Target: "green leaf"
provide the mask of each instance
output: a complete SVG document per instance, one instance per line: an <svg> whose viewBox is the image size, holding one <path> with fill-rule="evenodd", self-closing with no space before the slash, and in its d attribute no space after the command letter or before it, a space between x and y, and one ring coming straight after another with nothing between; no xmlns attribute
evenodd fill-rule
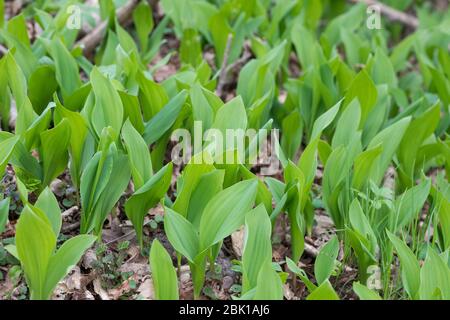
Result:
<svg viewBox="0 0 450 320"><path fill-rule="evenodd" d="M112 83L110 79L106 78L95 66L92 71L90 76L93 92L95 96L95 105L89 119L98 137L100 137L103 129L109 126L116 132L114 133L118 135L122 126L123 116L123 106L119 95ZM117 138L117 136L113 139Z"/></svg>
<svg viewBox="0 0 450 320"><path fill-rule="evenodd" d="M50 258L56 246L56 237L53 231L50 223L44 213L38 209L33 209L26 205L21 214L16 227L16 242L17 252L29 286L31 294L31 299L48 299L47 292L45 287L47 276L47 270Z"/></svg>
<svg viewBox="0 0 450 320"><path fill-rule="evenodd" d="M245 240L242 257L243 279L243 286L242 293L245 293L253 288L257 286L258 275L262 267L272 261L271 229L272 229L271 222L267 213L263 205L259 205L259 206L247 213L245 219Z"/></svg>
<svg viewBox="0 0 450 320"><path fill-rule="evenodd" d="M199 238L197 232L191 223L178 213L166 207L165 209L164 224L164 228L167 236L170 242L177 252L179 252L189 260L190 262L195 264L195 259L199 253Z"/></svg>
<svg viewBox="0 0 450 320"><path fill-rule="evenodd" d="M254 300L283 300L283 289L281 280L279 276L276 271L272 267L271 263L267 262L262 265L258 275L257 282L256 291L254 296Z"/></svg>
<svg viewBox="0 0 450 320"><path fill-rule="evenodd" d="M61 212L59 206L58 201L49 187L46 187L39 197L35 204L35 207L43 211L46 215L48 219L51 224L56 237L58 237L60 232L62 221Z"/></svg>
<svg viewBox="0 0 450 320"><path fill-rule="evenodd" d="M85 144L86 138L88 135L88 124L83 116L77 112L74 112L67 109L57 100L56 103L55 115L54 116L57 123L61 122L63 119L67 119L70 126L70 141L69 146L70 160L70 170L72 181L77 188L79 186L82 167L83 156L83 152Z"/></svg>
<svg viewBox="0 0 450 320"><path fill-rule="evenodd" d="M402 284L403 284L405 290L408 294L411 299L416 299L418 296L420 285L420 266L418 261L416 257L409 247L405 243L405 241L403 241L387 230L386 231L387 235L390 240L394 246L400 259L401 267Z"/></svg>
<svg viewBox="0 0 450 320"><path fill-rule="evenodd" d="M0 142L0 176L3 176L4 172L9 160L20 137L18 136L13 136Z"/></svg>
<svg viewBox="0 0 450 320"><path fill-rule="evenodd" d="M210 172L214 170L215 168L210 157L208 153L201 153L194 155L184 169L179 180L181 182L178 187L177 194L177 198L173 206L173 209L180 214L185 217L188 215L190 200L193 195L193 189L194 193L203 175ZM194 219L189 221L196 221Z"/></svg>
<svg viewBox="0 0 450 320"><path fill-rule="evenodd" d="M319 285L328 280L332 273L335 267L336 259L338 255L339 249L339 242L337 237L333 236L321 249L315 261L314 268L314 272L316 280Z"/></svg>
<svg viewBox="0 0 450 320"><path fill-rule="evenodd" d="M191 101L194 121L201 121L204 131L210 128L212 124L214 117L215 110L209 102L207 98L203 92L202 88L199 83L195 83L191 88L190 93L190 97Z"/></svg>
<svg viewBox="0 0 450 320"><path fill-rule="evenodd" d="M208 204L205 208L200 223L200 242L202 250L206 249L222 240L236 230L244 223L246 213L250 210L254 203L256 196L258 184L258 180L245 180L225 189L217 194Z"/></svg>
<svg viewBox="0 0 450 320"><path fill-rule="evenodd" d="M426 200L427 199L431 189L431 179L426 179L418 185L411 188L406 191L396 199L395 206L396 206L397 214L394 218L393 216L391 220L393 222L391 230L398 230L412 222L414 218L419 218L419 214L421 211Z"/></svg>
<svg viewBox="0 0 450 320"><path fill-rule="evenodd" d="M148 146L160 139L172 126L175 122L186 100L187 96L187 91L184 90L179 93L173 98L146 124L144 132L143 137Z"/></svg>
<svg viewBox="0 0 450 320"><path fill-rule="evenodd" d="M32 104L33 108L37 114L41 114L47 106L52 99L53 94L57 91L58 84L55 77L55 73L51 66L47 65L41 65L35 69L31 75L28 80L28 95ZM45 79L45 81L41 80Z"/></svg>
<svg viewBox="0 0 450 320"><path fill-rule="evenodd" d="M178 108L178 104L183 104L177 100L171 104L169 102L169 98L163 86L147 78L142 72L138 72L136 79L138 83L139 87L139 98L144 118L144 121L149 121L162 111L163 107L167 105L167 109L171 110L173 112ZM165 118L162 115L159 121ZM170 113L166 110L163 114ZM178 96L182 93L180 92L177 96ZM181 100L181 97L177 98ZM169 108L168 106L172 106Z"/></svg>
<svg viewBox="0 0 450 320"><path fill-rule="evenodd" d="M201 38L196 30L192 29L186 29L183 31L183 35L181 39L180 49L179 49L181 61L185 64L189 64L195 67L201 63L202 59L202 55Z"/></svg>
<svg viewBox="0 0 450 320"><path fill-rule="evenodd" d="M328 280L324 282L305 299L309 300L339 300L339 297Z"/></svg>
<svg viewBox="0 0 450 320"><path fill-rule="evenodd" d="M353 188L362 191L369 181L370 175L373 169L374 165L381 154L383 150L382 144L374 147L366 150L358 155L355 159L354 164L352 183Z"/></svg>
<svg viewBox="0 0 450 320"><path fill-rule="evenodd" d="M353 290L358 296L360 300L382 300L380 296L374 291L370 290L370 289L363 285L359 282L353 282Z"/></svg>
<svg viewBox="0 0 450 320"><path fill-rule="evenodd" d="M45 293L48 298L51 295L58 282L62 280L80 260L84 253L95 241L97 237L90 235L78 235L66 241L50 259L48 265L45 282Z"/></svg>
<svg viewBox="0 0 450 320"><path fill-rule="evenodd" d="M149 5L146 1L141 1L138 6L134 9L133 14L133 19L136 30L140 44L141 50L143 52L147 51L149 35L153 29L154 24L151 7Z"/></svg>
<svg viewBox="0 0 450 320"><path fill-rule="evenodd" d="M2 200L0 200L0 235L5 230L6 222L7 224L9 212L10 198L6 198Z"/></svg>
<svg viewBox="0 0 450 320"><path fill-rule="evenodd" d="M342 145L346 146L350 144L353 138L358 130L361 117L361 110L360 105L357 99L355 99L349 103L343 111L341 116L337 124L336 129L334 133L331 146L334 149L339 146Z"/></svg>
<svg viewBox="0 0 450 320"><path fill-rule="evenodd" d="M45 131L40 134L41 144L41 154L43 165L43 179L42 184L45 186L49 185L55 178L65 170L68 160L67 148L69 144L71 134L68 120L64 119L56 126L52 129Z"/></svg>
<svg viewBox="0 0 450 320"><path fill-rule="evenodd" d="M153 285L154 286L155 298L159 300L177 300L179 299L177 274L173 266L171 257L157 239L155 239L152 244L150 252L150 262Z"/></svg>
<svg viewBox="0 0 450 320"><path fill-rule="evenodd" d="M450 286L450 269L448 265L448 258L446 262L438 255L433 247L428 247L427 256L423 265L420 271L420 287L419 291L421 300L434 300L439 299L446 300L450 300L450 293L448 289Z"/></svg>
<svg viewBox="0 0 450 320"><path fill-rule="evenodd" d="M170 163L164 167L153 176L129 198L125 204L125 211L127 216L131 221L135 229L140 246L143 247L142 230L145 216L150 208L154 207L165 195L171 183L173 165Z"/></svg>
<svg viewBox="0 0 450 320"><path fill-rule="evenodd" d="M281 141L281 145L288 159L294 159L295 156L300 146L302 141L303 131L303 123L299 112L296 110L290 114L283 119L282 127L283 135Z"/></svg>
<svg viewBox="0 0 450 320"><path fill-rule="evenodd" d="M187 210L187 218L195 227L197 229L199 228L202 215L205 208L209 201L218 193L223 189L224 176L225 172L224 170L215 170L210 172L204 173L200 178L195 188L191 193L189 201L189 206ZM189 189L183 188L183 193L187 193Z"/></svg>
<svg viewBox="0 0 450 320"><path fill-rule="evenodd" d="M310 141L316 138L319 138L325 128L326 128L332 123L339 111L342 101L341 99L339 102L320 116L318 117L314 123L314 124Z"/></svg>
<svg viewBox="0 0 450 320"><path fill-rule="evenodd" d="M420 116L412 121L403 136L403 138L398 148L398 157L402 167L402 171L405 176L405 179L410 179L414 180L416 164L414 160L418 152L424 141L431 136L439 124L440 118L440 103L436 103L435 105L426 111ZM406 186L412 186L412 181Z"/></svg>
<svg viewBox="0 0 450 320"><path fill-rule="evenodd" d="M64 97L68 97L73 93L81 86L81 82L77 63L69 51L61 41L60 39L56 38L47 43L47 49L52 57L55 63L56 79L61 88Z"/></svg>
<svg viewBox="0 0 450 320"><path fill-rule="evenodd" d="M383 149L382 153L376 162L373 172L371 176L372 180L378 185L381 181L403 137L405 132L409 125L411 119L410 117L406 117L391 125L383 130L374 137L368 145L367 149L372 149L382 143Z"/></svg>
<svg viewBox="0 0 450 320"><path fill-rule="evenodd" d="M142 136L138 133L129 120L127 120L123 126L122 131L122 136L124 140L128 155L132 171L133 181L136 189L140 188L149 180L152 175L152 166L149 149Z"/></svg>
<svg viewBox="0 0 450 320"><path fill-rule="evenodd" d="M310 292L316 291L314 290L318 287L310 281L305 271L299 268L295 262L288 257L286 257L286 263L290 271L297 275L306 286Z"/></svg>
<svg viewBox="0 0 450 320"><path fill-rule="evenodd" d="M247 116L243 100L239 95L225 104L217 111L215 119L212 126L213 128L218 129L225 135L227 129L241 129L245 130L247 127Z"/></svg>

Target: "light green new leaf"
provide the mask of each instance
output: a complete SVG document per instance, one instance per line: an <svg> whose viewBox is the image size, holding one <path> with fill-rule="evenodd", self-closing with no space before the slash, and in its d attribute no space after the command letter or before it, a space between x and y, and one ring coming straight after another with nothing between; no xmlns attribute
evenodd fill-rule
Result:
<svg viewBox="0 0 450 320"><path fill-rule="evenodd" d="M361 114L360 129L364 124L369 114L375 105L377 100L377 90L372 80L368 74L366 70L362 69L353 80L345 96L345 105L347 106L352 102L354 98L358 98L361 108Z"/></svg>
<svg viewBox="0 0 450 320"><path fill-rule="evenodd" d="M339 297L328 280L324 281L319 287L310 294L308 295L307 300L339 300Z"/></svg>
<svg viewBox="0 0 450 320"><path fill-rule="evenodd" d="M154 24L151 7L149 5L146 1L141 1L138 5L133 12L133 19L136 30L140 44L142 53L146 51L148 46L149 35L153 29Z"/></svg>
<svg viewBox="0 0 450 320"><path fill-rule="evenodd" d="M122 126L123 116L123 105L119 95L112 83L111 80L102 75L98 68L94 67L90 76L93 92L95 96L95 105L89 119L98 137L100 137L103 129L109 126L112 127L116 134L119 133Z"/></svg>
<svg viewBox="0 0 450 320"><path fill-rule="evenodd" d="M133 181L136 189L140 188L149 180L152 175L152 166L149 148L140 134L138 133L129 120L124 123L122 130L122 136L124 140L127 150L133 177Z"/></svg>
<svg viewBox="0 0 450 320"><path fill-rule="evenodd" d="M4 173L5 169L12 154L16 145L20 138L20 136L13 136L0 142L0 176L2 177Z"/></svg>
<svg viewBox="0 0 450 320"><path fill-rule="evenodd" d="M45 186L49 185L55 178L65 170L68 160L68 154L67 150L69 143L71 134L70 127L68 120L65 119L52 129L45 131L40 134L41 144L41 151L40 153L43 164L43 179L42 184Z"/></svg>
<svg viewBox="0 0 450 320"><path fill-rule="evenodd" d="M247 127L247 116L243 100L239 95L225 104L217 111L215 119L212 126L213 128L218 129L225 135L227 129L241 129L245 130Z"/></svg>
<svg viewBox="0 0 450 320"><path fill-rule="evenodd" d="M39 197L35 204L35 207L43 211L46 215L51 225L56 237L59 235L61 227L62 222L61 213L58 202L52 191L51 191L49 187L46 187Z"/></svg>
<svg viewBox="0 0 450 320"><path fill-rule="evenodd" d="M271 227L271 222L267 213L263 205L262 204L257 207L246 214L245 221L245 240L242 257L243 277L243 293L245 293L253 288L257 286L258 276L261 268L272 261Z"/></svg>
<svg viewBox="0 0 450 320"><path fill-rule="evenodd" d="M215 169L210 156L206 153L201 153L194 155L184 169L179 180L181 183L178 184L177 197L173 206L173 209L180 214L185 217L188 215L189 206L191 197L193 197L193 189L194 193L203 175L212 171ZM189 221L194 221L195 219L191 220Z"/></svg>
<svg viewBox="0 0 450 320"><path fill-rule="evenodd" d="M372 149L382 143L383 150L380 156L376 161L374 165L373 172L371 176L372 180L378 185L381 181L398 147L411 120L411 117L406 117L391 125L383 130L374 137L368 145L367 149Z"/></svg>
<svg viewBox="0 0 450 320"><path fill-rule="evenodd" d="M339 146L342 145L346 146L350 144L354 136L358 130L361 117L361 111L360 104L357 99L352 100L343 111L341 116L337 124L336 129L334 133L331 146L334 149Z"/></svg>
<svg viewBox="0 0 450 320"><path fill-rule="evenodd" d="M418 215L422 208L430 192L431 188L431 179L426 179L418 185L411 188L406 191L398 197L395 203L397 211L396 217L391 217L394 219L391 230L396 231L412 222L414 218L418 218Z"/></svg>
<svg viewBox="0 0 450 320"><path fill-rule="evenodd" d="M197 229L199 228L201 219L204 209L210 200L218 193L223 190L223 184L224 180L225 170L213 170L213 171L205 173L201 176L196 186L191 193L189 201L189 205L187 211L187 218L195 227ZM188 189L183 188L183 193L187 193Z"/></svg>
<svg viewBox="0 0 450 320"><path fill-rule="evenodd" d="M339 242L337 236L333 236L321 249L315 261L314 268L314 272L316 280L319 285L323 283L324 281L328 280L332 273L335 267L336 259L338 255L339 251Z"/></svg>
<svg viewBox="0 0 450 320"><path fill-rule="evenodd" d="M439 123L440 119L440 103L437 103L420 116L412 121L407 129L399 146L397 154L402 167L403 174L410 179L414 179L414 171L416 164L414 160L420 147L422 146L423 142L433 134Z"/></svg>
<svg viewBox="0 0 450 320"><path fill-rule="evenodd" d="M320 116L318 117L314 123L311 138L311 140L316 138L320 138L320 136L325 128L326 128L332 123L339 111L341 106L342 100L341 100Z"/></svg>
<svg viewBox="0 0 450 320"><path fill-rule="evenodd" d="M33 108L38 114L42 113L52 99L53 94L57 91L58 84L55 77L55 73L53 69L50 65L41 65L35 69L31 75L28 80L28 95L32 104Z"/></svg>
<svg viewBox="0 0 450 320"><path fill-rule="evenodd" d="M358 296L360 300L382 300L380 296L376 292L371 290L359 282L353 282L353 290Z"/></svg>
<svg viewBox="0 0 450 320"><path fill-rule="evenodd" d="M163 86L147 78L142 72L138 72L136 79L138 83L140 91L139 92L139 98L144 118L144 121L149 121L162 111L163 107L169 103L169 98ZM176 103L173 104L177 105Z"/></svg>
<svg viewBox="0 0 450 320"><path fill-rule="evenodd" d="M258 275L257 282L256 291L254 296L254 300L283 300L283 289L282 282L279 275L277 273L272 267L272 262L266 262L261 267Z"/></svg>
<svg viewBox="0 0 450 320"><path fill-rule="evenodd" d="M143 242L142 235L142 230L145 216L150 208L154 207L165 195L170 185L173 165L170 162L153 176L129 198L125 204L125 211L127 216L132 222L136 232L139 243L142 249Z"/></svg>
<svg viewBox="0 0 450 320"><path fill-rule="evenodd" d="M196 83L191 87L190 93L190 97L191 101L194 121L201 121L204 131L210 128L212 124L214 117L214 111L215 111L205 95L200 84Z"/></svg>
<svg viewBox="0 0 450 320"><path fill-rule="evenodd" d="M187 91L184 90L179 93L173 98L146 124L144 132L143 137L148 146L160 139L172 126L175 122L182 109L187 97Z"/></svg>
<svg viewBox="0 0 450 320"><path fill-rule="evenodd" d="M290 271L297 275L306 286L310 292L314 292L317 288L317 286L310 281L305 271L298 267L296 263L288 257L286 257L286 263Z"/></svg>
<svg viewBox="0 0 450 320"><path fill-rule="evenodd" d="M235 184L230 187L225 189L217 194L208 204L204 210L200 224L200 243L202 249L206 249L222 240L236 230L244 223L245 215L253 206L256 196L258 184L258 180L246 180Z"/></svg>
<svg viewBox="0 0 450 320"><path fill-rule="evenodd" d="M433 247L428 247L427 256L424 263L420 271L420 290L419 288L420 299L427 300L434 300L439 299L446 300L450 300L450 268L448 265L448 258L445 262L437 253Z"/></svg>
<svg viewBox="0 0 450 320"><path fill-rule="evenodd" d="M45 286L47 269L51 255L52 255L56 245L56 237L53 231L50 223L44 213L38 209L33 209L26 205L16 226L16 242L17 252L29 286L31 294L31 299L46 299L48 298Z"/></svg>
<svg viewBox="0 0 450 320"><path fill-rule="evenodd" d="M152 244L149 258L154 289L156 299L161 300L178 300L179 298L177 275L170 256L165 249L157 239L155 239Z"/></svg>
<svg viewBox="0 0 450 320"><path fill-rule="evenodd" d="M381 143L380 145L376 146L361 153L355 158L354 165L352 183L353 188L361 191L363 188L369 182L370 174L373 169L374 165L384 149Z"/></svg>
<svg viewBox="0 0 450 320"><path fill-rule="evenodd" d="M412 251L405 243L405 242L397 237L386 229L387 235L394 246L396 250L400 260L401 266L401 270L402 282L405 290L408 294L411 299L416 299L418 296L420 285L420 266L418 260Z"/></svg>
<svg viewBox="0 0 450 320"><path fill-rule="evenodd" d="M47 43L47 49L55 62L56 78L61 88L64 97L68 97L78 89L82 84L80 79L78 67L77 63L69 51L65 46L60 39L56 38Z"/></svg>
<svg viewBox="0 0 450 320"><path fill-rule="evenodd" d="M70 169L71 177L73 181L75 186L78 187L79 185L82 167L83 151L87 135L88 135L88 124L83 116L77 112L70 111L70 110L65 108L59 101L56 101L56 107L54 116L57 123L61 122L65 118L67 119L70 126L70 136L69 151L71 160L70 163Z"/></svg>
<svg viewBox="0 0 450 320"><path fill-rule="evenodd" d="M178 213L166 207L165 209L164 224L164 228L167 236L170 242L176 251L180 253L187 258L190 262L195 264L195 259L199 253L199 238L197 232L191 223Z"/></svg>
<svg viewBox="0 0 450 320"><path fill-rule="evenodd" d="M9 210L10 198L5 198L7 199L0 200L0 234L3 233L4 230L8 219Z"/></svg>
<svg viewBox="0 0 450 320"><path fill-rule="evenodd" d="M58 282L62 280L78 262L81 258L86 250L92 246L96 239L96 237L91 235L78 235L66 241L49 260L45 283L45 294L48 298L52 293Z"/></svg>

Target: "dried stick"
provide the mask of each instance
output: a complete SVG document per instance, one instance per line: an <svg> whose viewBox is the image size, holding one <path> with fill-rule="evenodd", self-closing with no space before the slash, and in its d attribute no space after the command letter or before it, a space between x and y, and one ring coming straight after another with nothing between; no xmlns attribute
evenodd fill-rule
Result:
<svg viewBox="0 0 450 320"><path fill-rule="evenodd" d="M389 20L396 21L401 22L401 23L414 29L417 29L419 25L419 21L416 17L397 10L379 2L375 0L351 0L352 2L359 3L364 3L369 6L377 6L382 14L386 16Z"/></svg>
<svg viewBox="0 0 450 320"><path fill-rule="evenodd" d="M216 92L219 97L221 97L223 93L223 88L226 82L227 68L231 46L233 38L233 35L230 33L228 36L226 46L224 53L223 61L221 69L219 76Z"/></svg>
<svg viewBox="0 0 450 320"><path fill-rule="evenodd" d="M82 47L84 54L88 55L92 53L101 41L104 35L107 26L107 22L103 21L94 29L88 34L78 41L76 45ZM116 14L119 22L121 24L125 23L131 16L134 9L137 5L139 1L137 0L129 0L124 6L117 10Z"/></svg>

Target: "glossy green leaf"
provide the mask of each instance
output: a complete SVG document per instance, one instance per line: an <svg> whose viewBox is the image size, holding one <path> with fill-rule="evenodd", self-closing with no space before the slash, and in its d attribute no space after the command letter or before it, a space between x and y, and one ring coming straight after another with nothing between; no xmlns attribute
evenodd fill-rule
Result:
<svg viewBox="0 0 450 320"><path fill-rule="evenodd" d="M153 176L126 201L125 206L125 211L127 216L132 222L136 232L139 243L142 247L143 243L142 234L142 230L145 216L148 212L148 210L155 206L164 196L169 188L172 176L172 171L173 165L170 163L164 167Z"/></svg>
<svg viewBox="0 0 450 320"><path fill-rule="evenodd" d="M155 296L156 299L161 300L177 300L179 299L177 274L173 266L171 258L165 249L157 239L155 239L152 244L150 252L150 263Z"/></svg>
<svg viewBox="0 0 450 320"><path fill-rule="evenodd" d="M200 241L202 249L206 249L222 240L236 230L244 223L245 215L252 207L256 197L258 183L257 180L245 180L225 189L217 194L208 204L205 208L200 223Z"/></svg>

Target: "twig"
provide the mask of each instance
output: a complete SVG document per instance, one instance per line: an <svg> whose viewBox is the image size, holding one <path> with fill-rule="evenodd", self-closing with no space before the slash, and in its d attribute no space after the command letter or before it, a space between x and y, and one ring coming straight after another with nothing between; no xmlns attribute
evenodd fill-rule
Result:
<svg viewBox="0 0 450 320"><path fill-rule="evenodd" d="M120 236L109 241L105 243L105 245L109 245L116 242L129 237L133 235L137 233L135 232L137 231L133 230Z"/></svg>
<svg viewBox="0 0 450 320"><path fill-rule="evenodd" d="M80 227L80 223L79 221L74 223L73 223L66 226L61 229L62 233L66 233L74 230Z"/></svg>
<svg viewBox="0 0 450 320"><path fill-rule="evenodd" d="M78 41L76 45L83 47L84 54L88 55L92 53L101 41L104 35L107 26L107 22L103 21L94 29L88 34ZM129 18L131 16L134 9L137 5L139 1L137 0L129 0L124 6L117 10L116 15L119 22L121 24L125 23Z"/></svg>
<svg viewBox="0 0 450 320"><path fill-rule="evenodd" d="M76 206L74 206L66 210L61 214L62 218L68 217L72 215L77 212L78 212L79 208Z"/></svg>
<svg viewBox="0 0 450 320"><path fill-rule="evenodd" d="M252 56L252 54L248 51L244 51L243 55L237 60L231 64L226 68L226 74L240 65L244 65Z"/></svg>
<svg viewBox="0 0 450 320"><path fill-rule="evenodd" d="M419 21L416 17L397 10L379 2L375 0L351 0L352 2L359 3L364 3L369 6L377 6L382 14L384 15L389 19L393 21L397 21L414 29L417 29L419 25Z"/></svg>
<svg viewBox="0 0 450 320"><path fill-rule="evenodd" d="M319 250L317 249L313 246L307 243L304 243L304 251L310 256L314 258L316 258L318 256Z"/></svg>
<svg viewBox="0 0 450 320"><path fill-rule="evenodd" d="M231 48L232 41L234 36L230 33L228 36L226 46L224 53L223 61L220 73L217 87L216 92L219 97L221 97L223 93L223 88L225 84L226 80L227 70L228 61Z"/></svg>

